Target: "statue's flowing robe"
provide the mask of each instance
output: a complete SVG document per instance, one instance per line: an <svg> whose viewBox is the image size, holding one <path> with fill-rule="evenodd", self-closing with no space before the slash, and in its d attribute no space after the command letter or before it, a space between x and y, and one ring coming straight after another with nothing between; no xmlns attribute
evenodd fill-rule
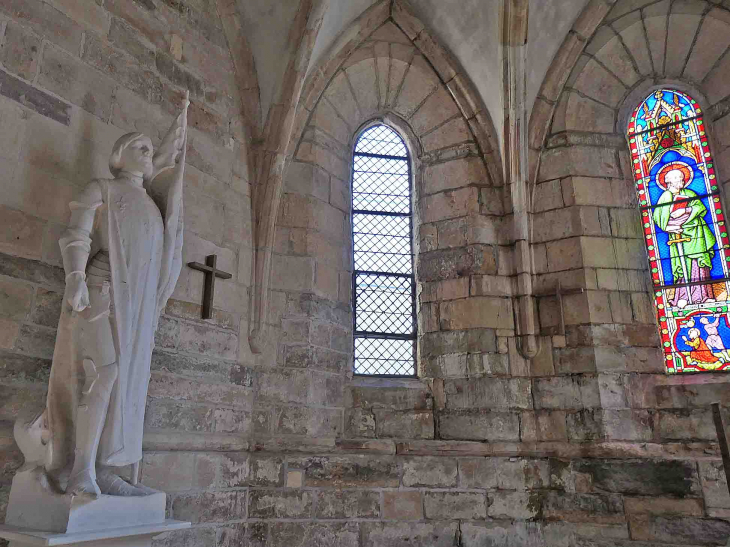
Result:
<svg viewBox="0 0 730 547"><path fill-rule="evenodd" d="M683 203L681 207L692 207L688 220L682 226L682 233L680 237L689 237L690 241L669 245L671 265L675 284L680 279L684 279L684 268L691 279L683 281L699 281L692 277L693 267L693 261L697 261L695 271L701 268L712 268L712 259L714 255L714 247L716 240L704 217L707 211L704 205L695 192L684 188L675 196L669 191L663 192L658 201L652 217L657 225L665 231L670 221L670 215L673 208L671 204L676 200L690 200ZM676 234L670 234L670 238L676 238ZM682 256L685 262L683 267Z"/></svg>
<svg viewBox="0 0 730 547"><path fill-rule="evenodd" d="M158 177L169 180L154 181L154 201L144 188L119 180L93 180L74 201L74 207L85 207L95 210L95 230L106 230L111 273L112 329L119 373L112 392L96 461L105 465L122 466L141 460L144 415L155 331L159 315L173 291L182 266L182 180L184 165L184 157L175 168ZM84 380L83 359L78 338L79 316L64 302L54 353L47 403L48 422L51 433L51 453L47 466L48 470L60 469L73 462L75 414ZM98 246L92 233L92 246L89 264Z"/></svg>

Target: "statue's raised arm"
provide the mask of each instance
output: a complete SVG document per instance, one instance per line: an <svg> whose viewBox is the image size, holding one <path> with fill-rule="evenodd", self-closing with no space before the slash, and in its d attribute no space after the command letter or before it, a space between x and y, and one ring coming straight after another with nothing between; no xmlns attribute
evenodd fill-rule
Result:
<svg viewBox="0 0 730 547"><path fill-rule="evenodd" d="M187 110L190 103L189 98L189 92L186 91L183 101L183 105L182 110L173 123L154 154L153 161L153 171L149 177L145 177L146 181L154 181L159 174L175 167L178 158L183 151L185 145L187 132Z"/></svg>

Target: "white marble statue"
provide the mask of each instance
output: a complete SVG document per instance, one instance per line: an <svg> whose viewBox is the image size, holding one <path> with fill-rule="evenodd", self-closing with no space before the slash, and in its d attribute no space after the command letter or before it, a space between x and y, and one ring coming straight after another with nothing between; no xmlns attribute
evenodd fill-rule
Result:
<svg viewBox="0 0 730 547"><path fill-rule="evenodd" d="M141 485L134 485L121 479L117 468L139 462L142 457L143 425L154 337L159 315L173 291L181 269L183 222L182 205L188 99L186 95L182 110L155 154L150 138L140 133L130 133L118 138L108 163L114 179L100 179L91 181L70 204L72 214L70 224L60 240L66 279L64 302L54 353L45 414L27 422L28 428L16 427L19 444L32 445L35 438L43 439L46 449L42 463L46 476L61 492L97 498L102 494L129 496L145 495L154 491ZM35 433L39 420L44 423L45 436ZM38 462L37 452L31 456Z"/></svg>

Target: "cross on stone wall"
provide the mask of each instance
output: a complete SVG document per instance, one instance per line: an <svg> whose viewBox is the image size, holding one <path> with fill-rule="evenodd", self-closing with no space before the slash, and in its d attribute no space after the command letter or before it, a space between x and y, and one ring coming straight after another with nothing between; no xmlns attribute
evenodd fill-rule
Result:
<svg viewBox="0 0 730 547"><path fill-rule="evenodd" d="M206 263L202 264L198 262L191 262L187 265L193 269L204 272L205 276L202 315L203 320L212 318L212 314L215 286L215 278L230 279L232 274L216 269L217 255L208 255L206 258Z"/></svg>

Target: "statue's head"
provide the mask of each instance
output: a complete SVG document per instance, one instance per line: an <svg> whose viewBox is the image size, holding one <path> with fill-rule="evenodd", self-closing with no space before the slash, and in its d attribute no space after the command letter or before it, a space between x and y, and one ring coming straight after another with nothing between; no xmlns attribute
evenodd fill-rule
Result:
<svg viewBox="0 0 730 547"><path fill-rule="evenodd" d="M685 184L685 176L682 170L678 169L673 169L666 174L665 181L666 186L669 191L675 194L684 188Z"/></svg>
<svg viewBox="0 0 730 547"><path fill-rule="evenodd" d="M126 134L119 138L114 145L109 161L109 167L112 175L116 177L123 171L142 175L145 179L152 175L153 169L152 159L154 150L150 138L141 133L136 132Z"/></svg>

